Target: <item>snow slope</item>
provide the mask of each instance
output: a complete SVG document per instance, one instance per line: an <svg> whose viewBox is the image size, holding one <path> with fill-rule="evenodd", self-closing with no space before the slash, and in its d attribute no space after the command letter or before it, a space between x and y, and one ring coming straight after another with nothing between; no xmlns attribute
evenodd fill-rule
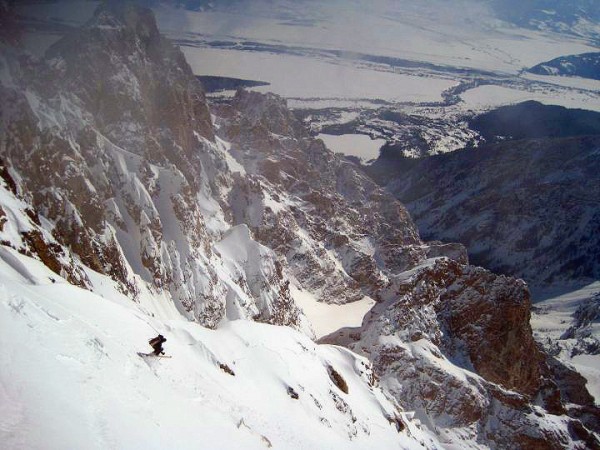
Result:
<svg viewBox="0 0 600 450"><path fill-rule="evenodd" d="M225 322L216 330L210 330L184 319L163 319L160 314L146 314L134 303L113 291L110 300L69 284L37 261L4 247L0 255L0 327L2 334L0 358L0 439L6 449L95 448L209 448L213 449L304 448L422 448L419 441L432 443L402 414L407 430L399 433L387 419L401 415L379 389L369 386L370 369L367 361L339 347L314 344L310 339L290 329L244 321ZM171 359L141 358L135 352L150 350L146 341L158 332L168 337L164 348ZM349 394L343 393L328 376L329 365L347 381ZM219 367L226 364L236 375L231 375ZM103 276L91 276L98 285ZM109 290L110 281L104 285L105 295ZM288 390L299 395L294 400Z"/></svg>
<svg viewBox="0 0 600 450"><path fill-rule="evenodd" d="M364 317L375 304L374 300L366 296L361 300L339 305L320 302L312 295L308 292L300 289L294 285L290 285L290 292L296 303L302 310L310 322L315 333L317 339L330 334L340 329L348 327L357 327L361 325Z"/></svg>

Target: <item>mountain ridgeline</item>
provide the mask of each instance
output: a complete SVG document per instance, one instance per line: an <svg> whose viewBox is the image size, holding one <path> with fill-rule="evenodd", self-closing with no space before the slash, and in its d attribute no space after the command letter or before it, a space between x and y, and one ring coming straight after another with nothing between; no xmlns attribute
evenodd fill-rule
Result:
<svg viewBox="0 0 600 450"><path fill-rule="evenodd" d="M312 337L311 325L292 295L291 282L323 303L344 304L370 296L378 302L358 330L344 330L327 338L369 358L372 388L384 390L400 410L417 411L423 425L435 439L500 448L599 448L593 431L600 431L600 412L585 389L585 379L542 351L534 342L529 321L530 295L524 282L469 265L463 245L423 241L406 207L345 159L332 153L297 120L279 96L239 90L231 100L209 107L202 87L179 50L160 34L150 10L114 2L101 6L87 25L66 35L36 61L10 42L2 42L0 64L2 189L0 239L4 248L40 260L58 276L84 289L103 292L97 277L109 277L121 293L151 312L162 305L174 305L182 316L207 328L217 328L228 321L245 320L289 327ZM369 435L368 419L357 421L346 401L334 392L335 411L349 420L350 439ZM578 202L595 202L594 174L583 173L590 178L590 188L576 197ZM580 182L578 164L556 183ZM588 156L592 168L598 151L557 161L563 165ZM596 139L567 141L572 148L596 146ZM551 171L540 175L551 186L558 175ZM314 398L309 410L319 415L320 403ZM597 227L598 219L592 217L580 227ZM329 420L321 420L319 426L339 431ZM298 401L298 392L291 388L289 402ZM415 446L434 448L438 445L414 441ZM395 422L406 440L410 438L401 423ZM336 379L331 370L316 375Z"/></svg>

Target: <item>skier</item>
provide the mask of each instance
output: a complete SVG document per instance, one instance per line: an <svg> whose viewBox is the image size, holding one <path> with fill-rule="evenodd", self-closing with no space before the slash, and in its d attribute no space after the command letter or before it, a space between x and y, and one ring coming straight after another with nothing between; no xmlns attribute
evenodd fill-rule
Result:
<svg viewBox="0 0 600 450"><path fill-rule="evenodd" d="M160 334L158 336L149 340L149 344L151 345L153 349L153 353L155 356L164 355L164 351L162 345L162 344L168 340L165 337Z"/></svg>

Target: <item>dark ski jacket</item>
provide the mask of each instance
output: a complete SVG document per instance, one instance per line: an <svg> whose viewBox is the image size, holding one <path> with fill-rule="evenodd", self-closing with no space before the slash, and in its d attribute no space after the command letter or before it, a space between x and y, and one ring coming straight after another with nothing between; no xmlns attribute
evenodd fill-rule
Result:
<svg viewBox="0 0 600 450"><path fill-rule="evenodd" d="M159 334L158 336L149 340L149 344L151 345L154 350L154 353L158 355L159 354L163 352L162 344L168 340L163 336Z"/></svg>

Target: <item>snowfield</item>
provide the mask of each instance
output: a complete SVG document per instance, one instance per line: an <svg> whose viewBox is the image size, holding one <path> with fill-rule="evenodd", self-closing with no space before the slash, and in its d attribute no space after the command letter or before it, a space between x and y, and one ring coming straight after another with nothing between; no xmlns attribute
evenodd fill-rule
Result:
<svg viewBox="0 0 600 450"><path fill-rule="evenodd" d="M286 449L315 448L324 449L419 448L430 439L374 387L369 386L370 369L366 360L342 348L315 344L307 337L290 329L244 321L225 322L216 330L210 330L181 318L173 319L175 311L148 311L153 302L134 303L111 289L112 281L91 272L95 293L70 285L37 261L4 247L0 253L0 326L2 341L0 348L0 439L4 449L104 448L251 449L277 448ZM149 351L148 339L159 333L167 337L165 349L170 358L142 358L135 353ZM346 380L349 394L343 393L327 374L330 366ZM387 418L402 417L408 429L399 433Z"/></svg>
<svg viewBox="0 0 600 450"><path fill-rule="evenodd" d="M295 301L302 310L309 320L314 331L316 339L323 337L343 328L352 327L360 327L364 317L376 303L371 297L365 297L361 300L340 305L320 302L310 293L291 284L290 291Z"/></svg>
<svg viewBox="0 0 600 450"><path fill-rule="evenodd" d="M474 110L490 110L500 106L509 105L531 100L550 105L556 105L571 108L575 108L596 111L600 111L600 94L596 91L571 90L567 91L558 87L554 89L550 88L544 90L534 91L530 91L520 90L502 86L490 85L485 85L466 91L461 97L465 109Z"/></svg>

